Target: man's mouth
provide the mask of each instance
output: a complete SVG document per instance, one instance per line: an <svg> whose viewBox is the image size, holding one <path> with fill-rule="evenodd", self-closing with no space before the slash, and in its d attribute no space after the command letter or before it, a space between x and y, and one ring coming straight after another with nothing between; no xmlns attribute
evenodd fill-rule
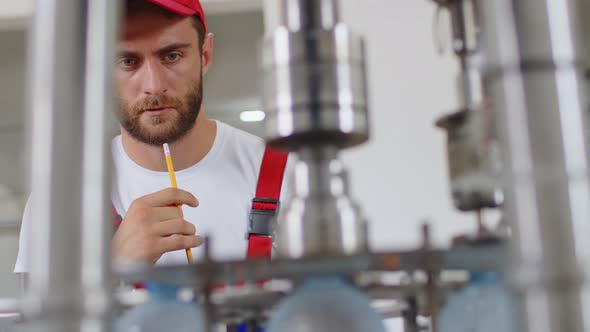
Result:
<svg viewBox="0 0 590 332"><path fill-rule="evenodd" d="M165 113L174 109L173 107L169 106L164 106L160 107L157 107L144 109L142 113L145 113L150 116L154 116L161 115Z"/></svg>

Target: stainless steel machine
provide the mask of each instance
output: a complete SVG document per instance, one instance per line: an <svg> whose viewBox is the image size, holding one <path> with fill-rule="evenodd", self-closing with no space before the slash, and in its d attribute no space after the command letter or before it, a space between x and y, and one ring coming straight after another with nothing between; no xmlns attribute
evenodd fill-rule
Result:
<svg viewBox="0 0 590 332"><path fill-rule="evenodd" d="M345 175L346 169L338 159L339 149L357 145L366 141L369 135L365 73L365 59L362 39L354 34L340 21L339 10L336 1L283 1L280 6L281 21L278 28L265 41L262 59L263 95L264 108L269 115L266 124L266 138L271 146L296 152L299 160L295 168L294 197L282 211L277 231L276 242L281 255L294 258L326 254L350 254L364 251L367 245L366 226L357 205L348 197L348 182Z"/></svg>
<svg viewBox="0 0 590 332"><path fill-rule="evenodd" d="M468 242L476 243L498 240L507 232L501 230L505 227L506 219L501 219L500 224L492 229L485 224L483 215L486 209L499 209L502 205L504 198L500 180L502 165L495 127L493 104L482 77L481 66L483 61L481 31L476 1L466 0L434 0L438 6L437 19L446 9L451 23L451 46L459 64L459 72L456 83L460 102L458 110L442 117L436 122L436 126L447 131L447 144L448 164L451 192L454 204L459 211L475 213L477 224L477 233L460 235L455 238L457 244ZM443 26L434 26L438 28L444 30Z"/></svg>
<svg viewBox="0 0 590 332"><path fill-rule="evenodd" d="M452 192L456 208L467 212L499 207L510 229L510 237L482 246L456 246L445 250L431 247L428 225L422 226L423 244L414 250L371 252L367 244L367 224L360 206L350 198L345 165L337 158L340 150L369 140L369 118L363 42L340 20L338 0L277 0L276 12L264 13L280 17L278 26L264 41L261 63L264 107L268 114L266 140L271 145L297 153L293 200L284 204L275 226L278 259L216 263L208 257L197 264L156 268L117 266L113 274L130 281L151 280L191 288L207 314L206 331L216 323L248 322L263 326L278 301L290 295L304 278L337 274L373 298L391 300L384 314L403 318L407 332L416 332L428 329L420 316L432 317L431 330L437 331L439 312L475 272L495 272L506 280L519 308L515 320L520 332L590 331L590 289L588 281L590 246L584 237L590 233L590 184L588 180L586 49L587 39L579 23L586 14L577 0L435 0L452 12L455 51L461 66L460 85L465 99L456 112L438 123L448 131ZM9 305L21 309L30 331L110 331L115 303L133 305L124 292L113 299L109 253L109 229L106 223L109 176L106 114L111 112L110 66L114 51L118 12L116 2L93 0L39 0L32 53L45 55L32 58L31 99L34 152L33 167L34 204L37 227L30 287L25 302ZM216 290L210 286L220 282L227 286Z"/></svg>
<svg viewBox="0 0 590 332"><path fill-rule="evenodd" d="M457 79L458 94L460 98L460 104L457 111L443 117L437 122L437 126L446 130L448 139L449 171L453 200L456 208L463 211L478 211L485 208L496 208L502 205L503 199L503 194L499 184L499 173L501 169L494 127L494 114L490 99L485 88L480 68L482 60L480 24L475 1L436 0L440 10L445 8L450 16L452 36L451 45L459 64L459 73Z"/></svg>

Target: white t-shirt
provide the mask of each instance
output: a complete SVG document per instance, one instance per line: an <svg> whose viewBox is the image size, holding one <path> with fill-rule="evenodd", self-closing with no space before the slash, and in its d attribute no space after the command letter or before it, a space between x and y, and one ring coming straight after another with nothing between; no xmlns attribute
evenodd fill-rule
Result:
<svg viewBox="0 0 590 332"><path fill-rule="evenodd" d="M212 258L219 260L244 259L247 248L246 234L248 217L256 190L259 172L265 148L265 142L260 138L217 121L217 132L212 148L203 159L191 167L176 172L178 187L192 193L199 201L199 206L195 208L182 206L185 219L196 226L197 234L209 237ZM144 168L132 161L123 149L121 137L117 136L112 141L112 153L115 167L112 203L122 217L133 201L142 196L170 187L169 173L152 171ZM24 212L20 236L19 251L14 272L29 272L28 245L31 229L30 207L28 203ZM155 265L179 264L186 263L186 255L184 249L164 254ZM281 200L285 201L293 161L290 157L283 181ZM192 250L196 262L203 257L203 246Z"/></svg>

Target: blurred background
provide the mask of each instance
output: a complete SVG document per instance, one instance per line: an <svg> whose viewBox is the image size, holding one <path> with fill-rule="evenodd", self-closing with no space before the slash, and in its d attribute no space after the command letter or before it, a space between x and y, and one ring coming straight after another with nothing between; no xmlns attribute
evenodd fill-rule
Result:
<svg viewBox="0 0 590 332"><path fill-rule="evenodd" d="M359 200L369 218L371 247L376 250L413 247L419 244L421 222L431 223L435 244L443 246L448 244L452 236L475 228L474 217L454 211L449 192L444 132L434 127L435 120L457 106L454 83L457 66L449 50L440 56L435 43L435 35L449 36L447 19L443 14L440 24L434 25L436 8L429 0L342 0L343 19L355 31L364 35L367 44L371 129L372 136L369 143L355 149L343 151L343 159L350 169L352 195ZM16 297L18 293L17 279L12 273L17 251L21 212L27 196L28 152L25 134L26 114L26 62L30 19L35 9L33 0L0 0L0 297ZM261 0L203 0L209 28L216 35L213 67L205 79L204 93L205 111L212 117L259 135L263 129L261 106L258 87L257 60L260 40L265 30Z"/></svg>

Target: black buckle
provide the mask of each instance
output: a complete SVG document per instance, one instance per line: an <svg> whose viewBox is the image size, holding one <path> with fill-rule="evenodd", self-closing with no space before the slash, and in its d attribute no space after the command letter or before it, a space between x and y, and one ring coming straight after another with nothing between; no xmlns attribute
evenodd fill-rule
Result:
<svg viewBox="0 0 590 332"><path fill-rule="evenodd" d="M267 198L254 198L252 208L250 212L248 227L248 232L247 237L252 235L272 236L273 221L277 214L279 210L279 206L280 204L279 200ZM254 209L254 203L271 203L276 205L275 210L270 210Z"/></svg>

